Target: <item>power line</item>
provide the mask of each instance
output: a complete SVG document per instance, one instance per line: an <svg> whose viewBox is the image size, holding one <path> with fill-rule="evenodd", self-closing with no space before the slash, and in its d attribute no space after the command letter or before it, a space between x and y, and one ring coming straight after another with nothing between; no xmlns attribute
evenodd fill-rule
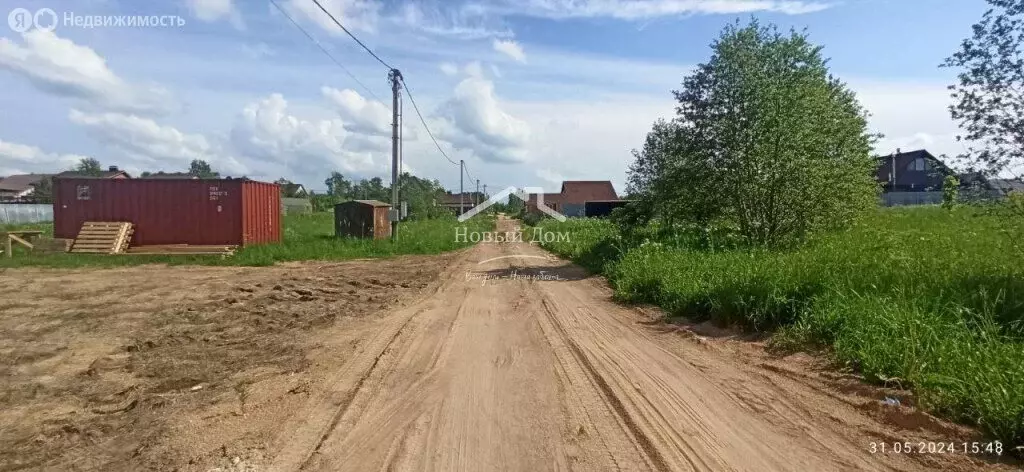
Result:
<svg viewBox="0 0 1024 472"><path fill-rule="evenodd" d="M411 91L402 77L402 84L413 106L416 113L428 134L435 145L444 158L454 165L459 165L459 163L454 161L446 154L437 141L426 122L421 113Z"/></svg>
<svg viewBox="0 0 1024 472"><path fill-rule="evenodd" d="M323 7L319 0L312 0L315 5L322 11L331 18L331 20L358 44L368 53L379 62L390 70L398 72L397 70L382 59L360 40L341 23L328 11ZM427 124L415 100L411 91L400 74L398 77L407 93L417 115L432 141L444 158L454 165L460 165L449 157L442 148Z"/></svg>
<svg viewBox="0 0 1024 472"><path fill-rule="evenodd" d="M463 169L466 174L467 178L468 176L470 180L475 180L470 173L468 167L463 162Z"/></svg>
<svg viewBox="0 0 1024 472"><path fill-rule="evenodd" d="M382 101L373 91L356 77L353 73L331 54L328 50L294 19L278 4L276 0L269 0L296 28L297 28L352 79L374 98L378 101Z"/></svg>
<svg viewBox="0 0 1024 472"><path fill-rule="evenodd" d="M319 9L329 16L334 23L338 26L349 36L354 40L364 49L380 63L389 69L395 69L384 61L344 26L329 12L324 8L318 0L311 0L316 4Z"/></svg>

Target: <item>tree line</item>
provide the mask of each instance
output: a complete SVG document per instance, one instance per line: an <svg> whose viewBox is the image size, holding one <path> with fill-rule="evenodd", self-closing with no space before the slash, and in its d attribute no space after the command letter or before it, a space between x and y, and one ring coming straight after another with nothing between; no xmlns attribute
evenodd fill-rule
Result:
<svg viewBox="0 0 1024 472"><path fill-rule="evenodd" d="M380 177L356 180L348 178L335 170L324 182L328 192L321 194L309 192L314 211L331 211L336 204L351 200L376 200L391 203L391 186L385 184ZM440 204L449 193L439 181L418 177L406 172L399 175L399 200L406 202L410 219L434 218L451 215L452 212Z"/></svg>
<svg viewBox="0 0 1024 472"><path fill-rule="evenodd" d="M82 158L74 166L67 170L86 177L101 177L105 171L99 160L92 158ZM53 203L53 193L52 178L45 178L32 185L33 189L31 200L36 203ZM208 162L197 159L191 162L188 169L181 174L202 179L213 179L220 178L219 172L213 171ZM139 175L143 178L164 175L173 175L178 173L169 173L162 171L153 172L145 171Z"/></svg>
<svg viewBox="0 0 1024 472"><path fill-rule="evenodd" d="M331 211L334 205L349 200L376 200L391 202L391 186L385 184L380 177L356 180L348 178L335 170L324 182L327 189L327 193L306 192L299 186L284 178L275 181L282 188L282 198L309 198L315 211ZM449 192L436 180L431 180L404 173L399 177L400 200L407 202L410 218L432 218L452 214L440 204ZM170 175L203 179L216 179L222 176L205 161L197 159L192 161L187 169L182 172L148 171L142 172L138 177L143 178ZM96 177L102 176L105 170L96 158L83 158L74 166L68 170L80 175ZM46 178L33 185L32 200L37 203L53 203L52 179Z"/></svg>

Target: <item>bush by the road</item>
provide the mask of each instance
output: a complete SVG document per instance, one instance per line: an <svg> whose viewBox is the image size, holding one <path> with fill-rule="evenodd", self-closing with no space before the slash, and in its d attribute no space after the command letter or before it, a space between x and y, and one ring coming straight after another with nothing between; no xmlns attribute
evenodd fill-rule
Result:
<svg viewBox="0 0 1024 472"><path fill-rule="evenodd" d="M551 250L607 275L621 301L655 303L673 315L760 330L776 330L772 344L783 349L828 347L834 358L874 381L898 379L902 387L913 387L922 406L951 418L978 425L994 437L1015 445L1024 442L1024 309L1024 271L1013 257L1013 239L1007 236L999 219L970 207L948 210L929 208L881 210L847 231L818 237L796 251L732 250L720 251L696 248L694 237L666 237L672 231L650 231L624 239L611 222L573 219L563 224L551 222L547 230L570 232L569 240L545 244Z"/></svg>

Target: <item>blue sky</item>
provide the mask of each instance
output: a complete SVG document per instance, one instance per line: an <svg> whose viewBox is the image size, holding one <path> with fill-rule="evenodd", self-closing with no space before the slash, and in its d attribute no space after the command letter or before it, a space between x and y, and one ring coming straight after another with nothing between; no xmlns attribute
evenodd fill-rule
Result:
<svg viewBox="0 0 1024 472"><path fill-rule="evenodd" d="M807 29L813 42L823 45L835 74L850 84L870 112L872 130L884 134L878 152L926 147L936 154L961 152L946 108L953 71L938 68L986 9L984 0L475 0L441 1L391 0L321 0L326 7L392 65L401 69L431 130L451 159L465 159L472 176L493 189L508 186L543 186L554 191L562 179L611 179L621 191L632 148L639 147L653 120L673 114L672 90L690 68L710 56L708 46L725 24L754 17L787 28ZM0 28L0 149L0 174L61 171L85 155L136 173L145 170L181 171L195 158L205 159L223 173L271 180L284 176L319 190L331 170L358 177L390 176L390 97L386 69L363 52L308 0L278 0L279 5L363 83L356 83L266 0L187 0L139 2L130 0L34 1L7 2L5 10L52 8L59 18L55 30ZM406 100L405 163L409 170L458 190L458 169L440 155ZM184 25L80 27L62 20L67 16L154 15L181 18Z"/></svg>

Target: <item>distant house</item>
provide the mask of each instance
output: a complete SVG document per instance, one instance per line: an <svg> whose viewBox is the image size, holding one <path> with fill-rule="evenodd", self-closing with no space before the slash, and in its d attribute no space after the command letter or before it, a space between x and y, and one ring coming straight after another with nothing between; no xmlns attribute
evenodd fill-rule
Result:
<svg viewBox="0 0 1024 472"><path fill-rule="evenodd" d="M447 193L442 196L438 204L453 211L456 215L460 215L475 207L479 203L486 201L488 197L481 192L466 192L462 193Z"/></svg>
<svg viewBox="0 0 1024 472"><path fill-rule="evenodd" d="M107 171L102 171L97 175L90 175L75 171L67 171L59 173L53 176L55 178L90 178L113 179L129 179L132 177L126 172L121 170L116 166L110 166Z"/></svg>
<svg viewBox="0 0 1024 472"><path fill-rule="evenodd" d="M907 152L898 152L887 156L878 156L879 166L876 172L876 177L883 187L883 192L914 192L941 191L945 177L957 174L941 161L924 149Z"/></svg>
<svg viewBox="0 0 1024 472"><path fill-rule="evenodd" d="M1020 181L1001 179L986 179L981 173L958 173L926 150L903 152L898 151L893 154L877 157L879 165L875 176L883 188L882 205L889 206L935 204L941 203L943 198L943 184L946 177L951 175L957 177L962 195L970 195L970 198L999 198L1014 190L1024 190L1024 185Z"/></svg>
<svg viewBox="0 0 1024 472"><path fill-rule="evenodd" d="M1006 195L1012 192L1024 192L1024 181L1017 179L990 179L988 182L990 187L1002 195Z"/></svg>
<svg viewBox="0 0 1024 472"><path fill-rule="evenodd" d="M289 182L285 183L280 183L282 196L289 198L307 198L308 194L306 190L303 185Z"/></svg>
<svg viewBox="0 0 1024 472"><path fill-rule="evenodd" d="M110 178L115 179L126 178L130 178L129 174L120 170L115 166L111 166L107 171L102 172L98 175L87 175L74 171L67 171L56 174L29 174L11 175L0 180L0 201L11 202L20 202L31 201L31 197L34 190L34 186L45 179L54 178Z"/></svg>
<svg viewBox="0 0 1024 472"><path fill-rule="evenodd" d="M610 181L563 181L560 193L543 193L543 204L569 217L582 217L586 215L586 202L610 202L620 200L615 191L614 187ZM539 212L538 206L537 195L530 195L526 207L528 212Z"/></svg>
<svg viewBox="0 0 1024 472"><path fill-rule="evenodd" d="M43 180L53 176L49 174L22 174L18 175L13 175L0 179L0 201L9 202L20 202L29 200L34 190L34 186Z"/></svg>

